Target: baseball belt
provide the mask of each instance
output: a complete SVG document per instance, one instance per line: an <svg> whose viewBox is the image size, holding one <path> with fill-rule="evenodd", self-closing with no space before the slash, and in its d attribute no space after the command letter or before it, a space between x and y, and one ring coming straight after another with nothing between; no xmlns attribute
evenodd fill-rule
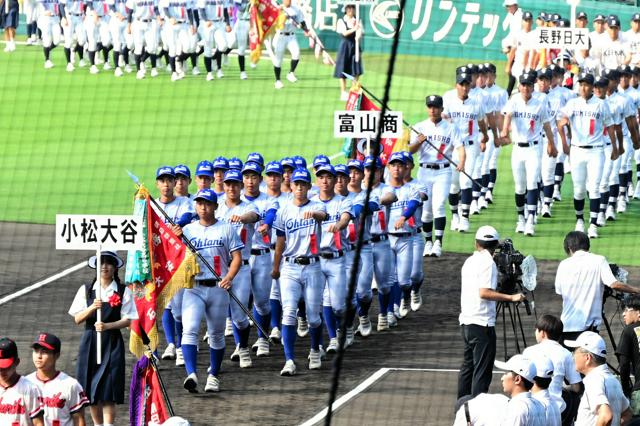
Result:
<svg viewBox="0 0 640 426"><path fill-rule="evenodd" d="M315 263L319 261L319 258L316 256L312 256L308 257L304 256L298 256L296 257L285 257L285 261L289 262L287 263L292 263L300 265L310 265Z"/></svg>
<svg viewBox="0 0 640 426"><path fill-rule="evenodd" d="M219 284L220 280L212 279L207 279L203 280L196 280L196 284L203 287L215 287Z"/></svg>
<svg viewBox="0 0 640 426"><path fill-rule="evenodd" d="M420 167L428 169L433 169L437 170L447 168L451 165L448 163L444 163L440 164L434 163L420 163Z"/></svg>
<svg viewBox="0 0 640 426"><path fill-rule="evenodd" d="M388 240L388 235L384 234L375 234L377 235L372 235L370 242L375 243Z"/></svg>
<svg viewBox="0 0 640 426"><path fill-rule="evenodd" d="M339 250L335 252L326 252L320 253L320 257L324 259L335 259L339 258L343 256L345 252L344 250Z"/></svg>
<svg viewBox="0 0 640 426"><path fill-rule="evenodd" d="M528 147L538 145L538 140L531 142L521 142L517 143L517 146L520 147Z"/></svg>
<svg viewBox="0 0 640 426"><path fill-rule="evenodd" d="M294 32L282 32L281 35L288 36L294 35Z"/></svg>
<svg viewBox="0 0 640 426"><path fill-rule="evenodd" d="M404 233L390 233L390 236L392 236L396 238L402 238L411 237L415 234L411 232L406 232Z"/></svg>
<svg viewBox="0 0 640 426"><path fill-rule="evenodd" d="M251 255L258 256L264 255L270 253L270 249L268 248L264 249L251 249Z"/></svg>
<svg viewBox="0 0 640 426"><path fill-rule="evenodd" d="M590 145L584 146L576 145L572 145L570 146L578 148L587 149L601 148L603 147L602 145L594 146L588 146Z"/></svg>

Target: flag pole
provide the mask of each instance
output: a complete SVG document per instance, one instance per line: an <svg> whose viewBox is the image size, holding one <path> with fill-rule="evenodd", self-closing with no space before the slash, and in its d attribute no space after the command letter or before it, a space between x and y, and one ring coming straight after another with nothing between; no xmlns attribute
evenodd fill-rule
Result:
<svg viewBox="0 0 640 426"><path fill-rule="evenodd" d="M174 417L175 415L172 405L167 392L166 387L161 375L154 355L151 349L150 344L150 340L143 327L139 323L139 330L142 341L146 348L147 348L148 354L144 354L148 357L151 364L157 375L161 390L164 398L167 405L167 409L170 415L170 417Z"/></svg>
<svg viewBox="0 0 640 426"><path fill-rule="evenodd" d="M96 281L97 285L96 294L96 298L102 302L102 295L101 272L101 245L99 244L96 250ZM97 330L96 351L96 363L100 366L102 359L102 332ZM100 323L102 322L102 307L96 311L96 321Z"/></svg>

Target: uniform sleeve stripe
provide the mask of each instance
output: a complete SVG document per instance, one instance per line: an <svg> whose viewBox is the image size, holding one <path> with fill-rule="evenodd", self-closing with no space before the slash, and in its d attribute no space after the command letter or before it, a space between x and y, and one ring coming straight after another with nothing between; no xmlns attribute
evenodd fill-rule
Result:
<svg viewBox="0 0 640 426"><path fill-rule="evenodd" d="M90 401L86 398L81 401L81 402L70 408L70 413L72 414L78 411L86 406L90 405Z"/></svg>
<svg viewBox="0 0 640 426"><path fill-rule="evenodd" d="M29 414L30 418L32 419L44 414L44 408L41 406L39 406Z"/></svg>

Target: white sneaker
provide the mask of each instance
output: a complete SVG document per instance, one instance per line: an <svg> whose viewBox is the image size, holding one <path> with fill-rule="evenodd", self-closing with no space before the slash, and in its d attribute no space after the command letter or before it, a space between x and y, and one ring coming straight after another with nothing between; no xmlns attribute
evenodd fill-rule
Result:
<svg viewBox="0 0 640 426"><path fill-rule="evenodd" d="M289 72L286 77L288 81L290 81L292 83L296 83L298 80L293 72Z"/></svg>
<svg viewBox="0 0 640 426"><path fill-rule="evenodd" d="M206 81L212 81L214 80L214 76L212 72L208 72L206 76Z"/></svg>
<svg viewBox="0 0 640 426"><path fill-rule="evenodd" d="M269 342L264 338L259 338L257 342L258 346L256 354L258 358L262 357L266 357L270 355L270 353Z"/></svg>
<svg viewBox="0 0 640 426"><path fill-rule="evenodd" d="M176 348L174 344L169 344L163 353L161 357L162 360L172 360L176 359Z"/></svg>
<svg viewBox="0 0 640 426"><path fill-rule="evenodd" d="M231 354L230 359L231 361L235 362L239 362L240 360L240 350L239 345L236 345L234 352Z"/></svg>
<svg viewBox="0 0 640 426"><path fill-rule="evenodd" d="M419 310L422 305L422 298L420 290L416 291L412 290L411 293L411 310L415 312Z"/></svg>
<svg viewBox="0 0 640 426"><path fill-rule="evenodd" d="M423 257L426 257L431 256L432 246L433 248L433 242L431 241L426 241L425 246L423 252Z"/></svg>
<svg viewBox="0 0 640 426"><path fill-rule="evenodd" d="M620 196L617 201L617 207L616 209L617 213L622 213L626 212L627 203L626 202L624 197Z"/></svg>
<svg viewBox="0 0 640 426"><path fill-rule="evenodd" d="M32 38L31 37L26 40L26 45L30 46L34 44L34 42ZM8 44L6 48L5 47L5 52L7 52L8 47L9 49Z"/></svg>
<svg viewBox="0 0 640 426"><path fill-rule="evenodd" d="M248 77L245 71L241 71L240 74L240 79L242 80L246 80Z"/></svg>
<svg viewBox="0 0 640 426"><path fill-rule="evenodd" d="M150 73L151 77L157 77L159 74L157 68L152 68Z"/></svg>
<svg viewBox="0 0 640 426"><path fill-rule="evenodd" d="M457 213L453 213L455 214L452 214L452 218L450 228L451 231L457 231L459 226L459 216Z"/></svg>
<svg viewBox="0 0 640 426"><path fill-rule="evenodd" d="M557 201L561 201L562 200L561 193L558 187L556 186L554 189L553 196L553 200Z"/></svg>
<svg viewBox="0 0 640 426"><path fill-rule="evenodd" d="M295 363L293 360L287 360L283 368L280 373L281 376L293 376L297 373L296 372L297 369Z"/></svg>
<svg viewBox="0 0 640 426"><path fill-rule="evenodd" d="M99 72L99 70L97 66L96 65L92 65L90 68L90 73L93 74L98 74Z"/></svg>
<svg viewBox="0 0 640 426"><path fill-rule="evenodd" d="M354 333L354 328L352 327L347 327L346 330L345 349L353 345L355 340Z"/></svg>
<svg viewBox="0 0 640 426"><path fill-rule="evenodd" d="M388 319L387 315L383 314L379 314L378 316L378 320L377 329L378 332L388 330L389 328Z"/></svg>
<svg viewBox="0 0 640 426"><path fill-rule="evenodd" d="M114 76L117 77L121 77L124 73L120 67L117 67L114 72Z"/></svg>
<svg viewBox="0 0 640 426"><path fill-rule="evenodd" d="M336 338L331 338L326 350L327 353L336 353L338 350L338 339Z"/></svg>
<svg viewBox="0 0 640 426"><path fill-rule="evenodd" d="M133 69L132 68L129 64L125 64L124 68L124 72L130 74L128 73L132 73Z"/></svg>
<svg viewBox="0 0 640 426"><path fill-rule="evenodd" d="M275 83L274 87L278 90L283 88L284 86L281 80L277 80Z"/></svg>
<svg viewBox="0 0 640 426"><path fill-rule="evenodd" d="M250 352L249 348L241 348L238 350L239 354L239 364L240 368L248 368L252 367L252 361L250 356Z"/></svg>
<svg viewBox="0 0 640 426"><path fill-rule="evenodd" d="M599 212L597 218L596 223L598 227L602 227L606 226L606 220L605 213L603 212Z"/></svg>
<svg viewBox="0 0 640 426"><path fill-rule="evenodd" d="M406 300L405 301L404 296L401 301L400 308L399 307L400 318L405 318L411 310L410 304L410 300Z"/></svg>
<svg viewBox="0 0 640 426"><path fill-rule="evenodd" d="M535 216L534 215L530 215L527 220L525 226L524 234L528 236L534 236L535 232L535 225L534 220Z"/></svg>
<svg viewBox="0 0 640 426"><path fill-rule="evenodd" d="M298 336L302 338L307 336L309 332L309 328L307 320L300 318L298 318L297 331Z"/></svg>
<svg viewBox="0 0 640 426"><path fill-rule="evenodd" d="M192 373L188 375L188 377L184 380L183 385L184 389L185 389L191 393L197 393L198 380L196 374Z"/></svg>
<svg viewBox="0 0 640 426"><path fill-rule="evenodd" d="M480 196L477 203L480 210L485 209L489 208L488 207L488 204L485 198L485 196Z"/></svg>
<svg viewBox="0 0 640 426"><path fill-rule="evenodd" d="M440 240L436 240L433 245L433 247L431 251L431 257L440 257L442 254L442 248Z"/></svg>
<svg viewBox="0 0 640 426"><path fill-rule="evenodd" d="M488 190L484 195L484 197L485 201L489 204L493 204L493 197L492 190Z"/></svg>
<svg viewBox="0 0 640 426"><path fill-rule="evenodd" d="M309 363L308 368L311 370L320 369L321 367L321 355L319 350L317 350L311 349L309 355L308 360L309 358Z"/></svg>
<svg viewBox="0 0 640 426"><path fill-rule="evenodd" d="M340 100L343 101L348 101L349 97L349 92L345 91L342 91L341 93Z"/></svg>
<svg viewBox="0 0 640 426"><path fill-rule="evenodd" d="M46 62L45 60L44 68L46 69L50 69L54 67L54 65L52 61L51 60L47 60Z"/></svg>
<svg viewBox="0 0 640 426"><path fill-rule="evenodd" d="M545 204L544 204L541 210L541 213L542 217L549 218L551 217L551 210L549 205Z"/></svg>
<svg viewBox="0 0 640 426"><path fill-rule="evenodd" d="M136 79L141 80L145 78L145 74L143 70L138 70L136 74Z"/></svg>
<svg viewBox="0 0 640 426"><path fill-rule="evenodd" d="M84 59L80 59L79 64L78 62L78 67L82 68L86 66L86 63Z"/></svg>
<svg viewBox="0 0 640 426"><path fill-rule="evenodd" d="M218 69L216 73L217 78L220 79L224 77L224 73L223 73L222 69Z"/></svg>
<svg viewBox="0 0 640 426"><path fill-rule="evenodd" d="M397 319L401 319L403 318L400 314L400 306L396 304L392 305L394 306L393 312L395 316Z"/></svg>
<svg viewBox="0 0 640 426"><path fill-rule="evenodd" d="M66 67L66 71L69 72L73 72L75 69L74 65L72 64L74 63L68 63Z"/></svg>
<svg viewBox="0 0 640 426"><path fill-rule="evenodd" d="M226 319L225 332L225 337L232 336L233 334L233 323L231 319L229 318Z"/></svg>
<svg viewBox="0 0 640 426"><path fill-rule="evenodd" d="M590 224L588 230L588 236L590 239L594 238L598 238L598 232L597 225L593 224Z"/></svg>
<svg viewBox="0 0 640 426"><path fill-rule="evenodd" d="M460 217L458 227L458 231L462 233L467 232L468 232L470 227L469 220L467 217L461 216Z"/></svg>
<svg viewBox="0 0 640 426"><path fill-rule="evenodd" d="M176 348L176 352L175 365L178 366L184 366L185 364L183 353L181 348Z"/></svg>
<svg viewBox="0 0 640 426"><path fill-rule="evenodd" d="M612 205L608 205L607 210L606 208L605 216L607 221L615 221L616 219L616 215L614 207Z"/></svg>
<svg viewBox="0 0 640 426"><path fill-rule="evenodd" d="M216 376L209 374L207 380L204 390L206 392L218 392L220 391L219 384L219 380Z"/></svg>
<svg viewBox="0 0 640 426"><path fill-rule="evenodd" d="M583 219L578 219L576 222L575 228L574 230L578 232L584 232L585 228L584 221Z"/></svg>
<svg viewBox="0 0 640 426"><path fill-rule="evenodd" d="M516 232L519 233L524 233L525 231L525 220L523 215L518 215L518 218L516 228Z"/></svg>
<svg viewBox="0 0 640 426"><path fill-rule="evenodd" d="M371 322L369 316L360 316L359 319L359 324L360 322L358 329L359 334L363 337L367 337L371 334L372 328Z"/></svg>
<svg viewBox="0 0 640 426"><path fill-rule="evenodd" d="M480 209L479 208L478 203L476 200L472 200L471 204L470 205L470 215L475 215L480 213Z"/></svg>
<svg viewBox="0 0 640 426"><path fill-rule="evenodd" d="M258 347L259 345L258 340L259 342L259 337L254 343L251 348L252 352L257 352Z"/></svg>
<svg viewBox="0 0 640 426"><path fill-rule="evenodd" d="M194 67L193 67L192 71L192 75L196 76L199 75L200 75L200 71L198 67L196 66Z"/></svg>
<svg viewBox="0 0 640 426"><path fill-rule="evenodd" d="M280 343L281 339L281 333L278 327L274 327L271 331L269 338L276 343Z"/></svg>
<svg viewBox="0 0 640 426"><path fill-rule="evenodd" d="M107 71L112 69L113 68L109 62L105 62L103 66L103 70Z"/></svg>

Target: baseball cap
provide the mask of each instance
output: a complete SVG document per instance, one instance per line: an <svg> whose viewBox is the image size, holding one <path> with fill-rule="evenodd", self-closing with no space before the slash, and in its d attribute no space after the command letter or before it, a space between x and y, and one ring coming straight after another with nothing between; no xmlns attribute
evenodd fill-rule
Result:
<svg viewBox="0 0 640 426"><path fill-rule="evenodd" d="M202 160L204 161L199 162L196 168L196 172L195 175L198 176L206 176L213 177L213 169L214 169L213 165L210 161L206 160Z"/></svg>
<svg viewBox="0 0 640 426"><path fill-rule="evenodd" d="M220 156L213 161L213 168L214 170L218 169L223 170L228 170L229 168L229 164L227 159L223 157Z"/></svg>
<svg viewBox="0 0 640 426"><path fill-rule="evenodd" d="M606 19L606 17L602 14L597 14L595 18L594 17L593 22L600 21L605 21Z"/></svg>
<svg viewBox="0 0 640 426"><path fill-rule="evenodd" d="M578 78L578 82L580 83L584 82L588 84L592 85L595 83L595 79L593 75L588 73L581 73Z"/></svg>
<svg viewBox="0 0 640 426"><path fill-rule="evenodd" d="M369 156L365 159L364 164L364 168L372 168L375 160L375 168L379 169L383 167L383 165L381 160L379 157L375 157L374 161L374 156Z"/></svg>
<svg viewBox="0 0 640 426"><path fill-rule="evenodd" d="M208 188L206 188L198 191L194 198L194 201L201 200L209 201L210 202L218 204L217 203L217 197L216 192Z"/></svg>
<svg viewBox="0 0 640 426"><path fill-rule="evenodd" d="M564 343L565 346L573 348L581 348L586 350L594 354L602 357L606 357L607 352L605 343L601 336L594 332L590 331L586 331L581 333L576 340L565 340Z"/></svg>
<svg viewBox="0 0 640 426"><path fill-rule="evenodd" d="M31 347L35 349L37 347L41 347L48 350L52 351L55 353L59 353L61 350L61 343L60 339L56 336L52 334L46 333L40 333L37 337Z"/></svg>
<svg viewBox="0 0 640 426"><path fill-rule="evenodd" d="M307 168L307 163L305 159L301 156L295 156L293 157L292 158L294 163L297 169L298 168Z"/></svg>
<svg viewBox="0 0 640 426"><path fill-rule="evenodd" d="M110 261L115 261L116 265L116 269L122 267L124 263L116 253L112 251L102 251L101 254L101 260L106 257L107 258L111 258ZM88 261L88 266L93 269L97 269L96 268L97 259L95 255L91 257L90 257Z"/></svg>
<svg viewBox="0 0 640 426"><path fill-rule="evenodd" d="M157 169L156 174L156 179L158 179L162 177L162 176L166 176L175 177L175 172L173 168L169 166L162 166Z"/></svg>
<svg viewBox="0 0 640 426"><path fill-rule="evenodd" d="M349 171L346 165L342 164L338 164L333 166L336 174L342 174L348 176L349 176Z"/></svg>
<svg viewBox="0 0 640 426"><path fill-rule="evenodd" d="M295 169L292 175L291 180L293 182L299 181L303 181L307 183L311 183L311 177L309 172L306 168L302 168L300 167Z"/></svg>
<svg viewBox="0 0 640 426"><path fill-rule="evenodd" d="M588 20L588 17L586 13L584 12L580 12L576 15L576 19L583 19Z"/></svg>
<svg viewBox="0 0 640 426"><path fill-rule="evenodd" d="M229 159L228 162L229 169L238 170L242 170L243 166L243 162L238 158L237 157L233 157Z"/></svg>
<svg viewBox="0 0 640 426"><path fill-rule="evenodd" d="M324 172L327 172L334 176L336 175L336 172L334 168L331 164L323 164L318 166L315 170L316 170L315 174L317 177L320 173Z"/></svg>
<svg viewBox="0 0 640 426"><path fill-rule="evenodd" d="M519 77L519 83L523 85L532 85L535 83L536 75L532 73L528 72L523 74Z"/></svg>
<svg viewBox="0 0 640 426"><path fill-rule="evenodd" d="M364 166L363 162L357 159L351 159L347 164L347 168L352 169L350 168L355 168L360 171L364 171Z"/></svg>
<svg viewBox="0 0 640 426"><path fill-rule="evenodd" d="M550 16L551 21L558 23L562 18L560 14L555 13Z"/></svg>
<svg viewBox="0 0 640 426"><path fill-rule="evenodd" d="M472 78L471 75L472 74L465 73L461 73L456 75L456 84L469 83L471 83Z"/></svg>
<svg viewBox="0 0 640 426"><path fill-rule="evenodd" d="M12 340L8 338L0 338L0 368L6 368L10 367L18 356L18 353L16 343Z"/></svg>
<svg viewBox="0 0 640 426"><path fill-rule="evenodd" d="M475 239L481 241L489 242L494 241L499 241L499 234L493 226L485 225L480 227L477 231L475 235Z"/></svg>
<svg viewBox="0 0 640 426"><path fill-rule="evenodd" d="M284 167L288 167L294 169L295 169L295 163L293 159L289 157L285 157L281 159L280 164L284 169Z"/></svg>
<svg viewBox="0 0 640 426"><path fill-rule="evenodd" d="M615 15L610 15L607 19L607 23L610 28L613 27L621 28L620 27L620 22L619 18Z"/></svg>
<svg viewBox="0 0 640 426"><path fill-rule="evenodd" d="M251 161L252 162L247 162L245 163L243 168L242 169L242 174L249 171L254 172L259 175L261 175L262 171L262 167L258 163Z"/></svg>
<svg viewBox="0 0 640 426"><path fill-rule="evenodd" d="M322 165L330 164L330 160L326 155L320 154L315 157L313 161L313 165L314 169L317 168Z"/></svg>
<svg viewBox="0 0 640 426"><path fill-rule="evenodd" d="M562 18L557 21L557 26L563 28L568 28L571 26L570 23L569 19L565 18Z"/></svg>
<svg viewBox="0 0 640 426"><path fill-rule="evenodd" d="M565 70L561 67L555 64L551 64L548 68L551 70L553 75L556 76L562 76L565 74Z"/></svg>
<svg viewBox="0 0 640 426"><path fill-rule="evenodd" d="M188 178L191 178L191 174L190 170L186 165L180 164L174 168L174 172L176 176L180 175L184 176Z"/></svg>
<svg viewBox="0 0 640 426"><path fill-rule="evenodd" d="M631 21L640 21L640 13L634 13L632 16Z"/></svg>
<svg viewBox="0 0 640 426"><path fill-rule="evenodd" d="M546 356L542 355L533 360L535 368L535 376L539 378L549 378L553 377L554 366L551 360Z"/></svg>
<svg viewBox="0 0 640 426"><path fill-rule="evenodd" d="M640 67L638 67L634 65L630 65L629 67L632 74L635 75L640 75Z"/></svg>
<svg viewBox="0 0 640 426"><path fill-rule="evenodd" d="M409 162L412 164L414 164L414 159L412 153L407 151L404 151L402 152L405 158L405 162L407 163Z"/></svg>
<svg viewBox="0 0 640 426"><path fill-rule="evenodd" d="M618 80L620 77L620 72L616 69L606 69L602 72L601 76L609 80Z"/></svg>
<svg viewBox="0 0 640 426"><path fill-rule="evenodd" d="M499 369L505 371L510 371L521 376L530 382L533 382L536 375L536 367L533 362L529 359L520 354L517 354L512 357L506 362L495 360L494 365Z"/></svg>
<svg viewBox="0 0 640 426"><path fill-rule="evenodd" d="M275 173L281 175L283 174L283 169L280 163L275 161L270 161L272 162L267 163L265 171L266 174Z"/></svg>
<svg viewBox="0 0 640 426"><path fill-rule="evenodd" d="M594 87L603 88L604 88L608 87L609 83L609 79L603 76L600 76L600 77L596 79L594 83Z"/></svg>
<svg viewBox="0 0 640 426"><path fill-rule="evenodd" d="M632 72L630 67L627 65L622 65L618 67L618 71L620 75L621 76L625 76L623 75L630 76Z"/></svg>
<svg viewBox="0 0 640 426"><path fill-rule="evenodd" d="M507 6L518 5L518 4L517 0L504 0L503 5L505 7Z"/></svg>
<svg viewBox="0 0 640 426"><path fill-rule="evenodd" d="M442 108L443 106L443 99L441 96L437 95L431 95L426 97L426 106L429 107L433 107Z"/></svg>
<svg viewBox="0 0 640 426"><path fill-rule="evenodd" d="M545 22L548 22L550 19L550 14L548 14L544 12L540 12L537 19L539 19Z"/></svg>
<svg viewBox="0 0 640 426"><path fill-rule="evenodd" d="M233 181L242 182L242 175L240 170L232 169L231 169L224 173L224 182Z"/></svg>
<svg viewBox="0 0 640 426"><path fill-rule="evenodd" d="M253 153L248 154L246 159L246 163L251 162L255 163L259 165L260 165L262 169L264 166L264 159L262 155L260 153L256 152L251 152Z"/></svg>
<svg viewBox="0 0 640 426"><path fill-rule="evenodd" d="M533 16L531 12L527 11L525 11L522 16L522 20L527 21L533 20Z"/></svg>
<svg viewBox="0 0 640 426"><path fill-rule="evenodd" d="M388 163L389 164L393 163L394 161L398 161L402 163L402 164L406 164L406 160L405 157L402 152L393 152L390 157Z"/></svg>
<svg viewBox="0 0 640 426"><path fill-rule="evenodd" d="M546 79L551 80L553 75L552 71L548 66L537 71L536 76L537 79Z"/></svg>

